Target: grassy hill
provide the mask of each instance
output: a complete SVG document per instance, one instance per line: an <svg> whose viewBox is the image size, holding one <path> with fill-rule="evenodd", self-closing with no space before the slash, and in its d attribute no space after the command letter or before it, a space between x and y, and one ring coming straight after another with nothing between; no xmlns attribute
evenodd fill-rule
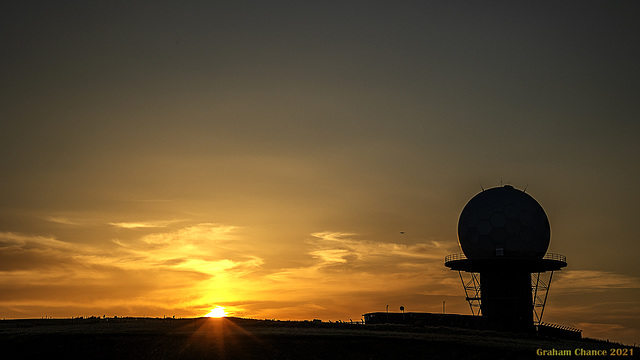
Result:
<svg viewBox="0 0 640 360"><path fill-rule="evenodd" d="M570 351L575 358L575 349L590 351L620 349L629 353L631 348L634 357L640 356L640 349L594 340L571 341L507 333L438 327L417 327L397 325L368 325L337 323L259 320L235 318L211 319L207 318L189 319L114 318L101 319L0 320L0 359L40 359L44 358L77 359L454 359L540 359L538 351Z"/></svg>

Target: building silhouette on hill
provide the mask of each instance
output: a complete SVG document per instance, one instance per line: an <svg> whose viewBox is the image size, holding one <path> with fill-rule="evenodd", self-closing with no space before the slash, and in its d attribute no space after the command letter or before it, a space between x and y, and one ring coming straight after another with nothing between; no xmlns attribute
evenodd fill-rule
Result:
<svg viewBox="0 0 640 360"><path fill-rule="evenodd" d="M543 323L542 321L553 273L567 266L566 256L558 254L547 253L551 235L550 223L542 207L531 195L508 185L482 191L471 199L462 210L458 224L459 244L463 253L447 255L443 264L452 270L458 271L472 315L437 314L427 313L397 313L379 312L363 314L366 324L395 323L434 326L446 326L507 331L523 333L534 333L574 339L581 337L581 330Z"/></svg>

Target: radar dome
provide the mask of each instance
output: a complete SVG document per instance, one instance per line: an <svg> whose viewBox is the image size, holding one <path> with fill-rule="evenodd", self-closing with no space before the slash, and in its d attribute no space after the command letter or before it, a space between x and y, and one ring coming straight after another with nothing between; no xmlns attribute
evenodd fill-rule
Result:
<svg viewBox="0 0 640 360"><path fill-rule="evenodd" d="M466 257L470 259L501 257L543 258L550 243L550 227L548 219L541 205L528 194L509 185L483 191L471 199L463 209L459 219L458 228L459 243Z"/></svg>

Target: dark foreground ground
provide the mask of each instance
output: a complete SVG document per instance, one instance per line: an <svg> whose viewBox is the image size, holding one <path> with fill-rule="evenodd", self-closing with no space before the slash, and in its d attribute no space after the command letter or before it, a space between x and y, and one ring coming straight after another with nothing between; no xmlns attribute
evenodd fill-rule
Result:
<svg viewBox="0 0 640 360"><path fill-rule="evenodd" d="M569 350L574 358L596 358L592 356L576 356L576 348L587 351L620 349L630 355L630 348L616 344L596 341L570 341L494 332L432 327L415 327L395 325L361 325L338 323L271 321L232 318L212 319L160 319L127 318L123 319L86 319L0 320L0 359L235 359L541 359L550 357L538 355L539 350L556 351ZM640 349L634 347L632 355L621 358L639 358Z"/></svg>

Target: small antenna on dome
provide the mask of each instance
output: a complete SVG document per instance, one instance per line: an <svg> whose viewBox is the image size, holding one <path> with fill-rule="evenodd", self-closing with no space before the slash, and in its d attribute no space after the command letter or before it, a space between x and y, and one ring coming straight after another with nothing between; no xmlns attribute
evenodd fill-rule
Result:
<svg viewBox="0 0 640 360"><path fill-rule="evenodd" d="M485 191L485 190L480 182L480 186L483 192Z"/></svg>
<svg viewBox="0 0 640 360"><path fill-rule="evenodd" d="M527 184L524 189L523 192L526 192L528 185L529 184Z"/></svg>

